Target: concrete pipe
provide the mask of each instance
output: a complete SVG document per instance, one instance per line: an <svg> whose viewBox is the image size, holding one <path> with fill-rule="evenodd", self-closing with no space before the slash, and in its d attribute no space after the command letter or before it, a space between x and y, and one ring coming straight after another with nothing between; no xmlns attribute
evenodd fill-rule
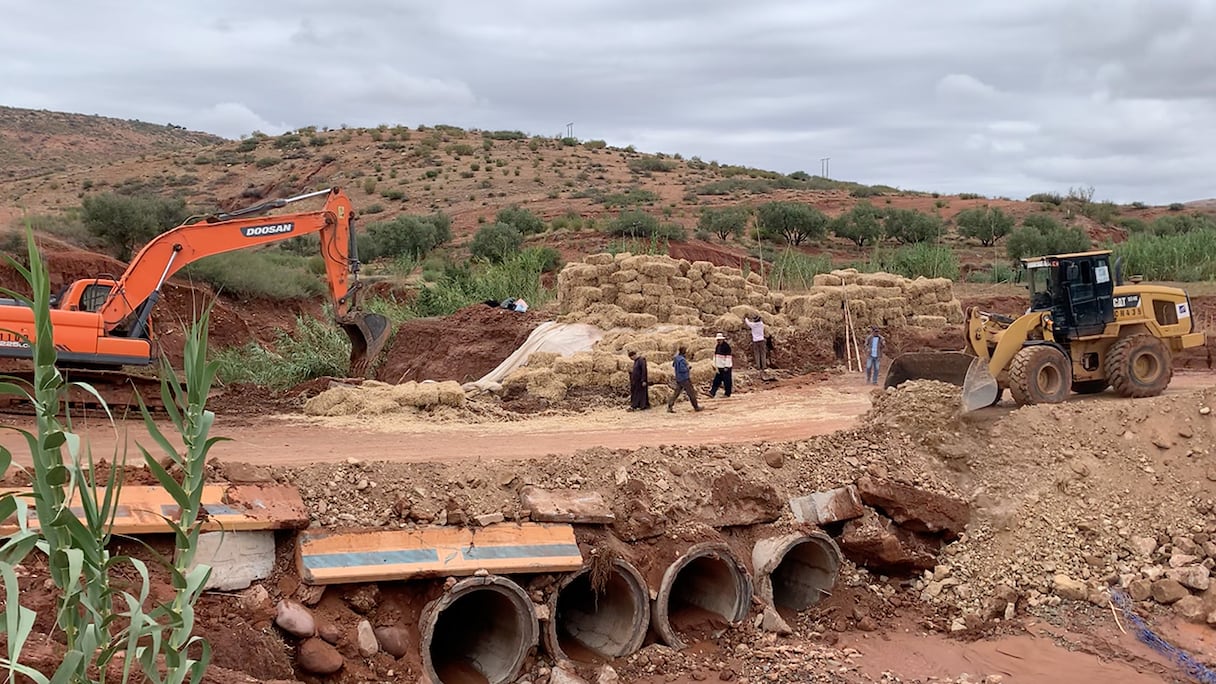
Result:
<svg viewBox="0 0 1216 684"><path fill-rule="evenodd" d="M421 619L421 645L423 668L433 684L463 684L467 682L487 682L491 684L504 684L514 680L531 648L537 644L538 634L537 618L532 602L524 590L511 580L496 576L468 577L459 582L443 595L426 606Z"/></svg>
<svg viewBox="0 0 1216 684"><path fill-rule="evenodd" d="M591 662L628 656L640 649L647 633L651 614L648 588L639 571L631 564L621 559L615 559L604 586L599 591L593 586L591 568L587 567L562 579L549 601L551 619L543 624L542 635L549 653L557 662L566 659Z"/></svg>
<svg viewBox="0 0 1216 684"><path fill-rule="evenodd" d="M832 538L822 531L816 530L805 533L796 533L760 540L753 548L752 558L758 597L775 607L796 611L802 611L818 603L824 596L828 596L836 582L841 564L841 552Z"/></svg>
<svg viewBox="0 0 1216 684"><path fill-rule="evenodd" d="M726 544L711 542L693 546L666 569L662 578L652 610L652 623L658 635L666 645L676 649L685 648L687 637L710 638L730 624L746 618L751 603L752 589L751 579L746 569Z"/></svg>

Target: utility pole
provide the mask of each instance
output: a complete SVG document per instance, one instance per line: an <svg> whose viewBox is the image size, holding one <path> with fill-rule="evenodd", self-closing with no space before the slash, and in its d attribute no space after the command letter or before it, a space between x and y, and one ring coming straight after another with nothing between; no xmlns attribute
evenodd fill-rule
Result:
<svg viewBox="0 0 1216 684"><path fill-rule="evenodd" d="M821 163L821 177L826 179L830 179L830 157L825 157L820 159Z"/></svg>
<svg viewBox="0 0 1216 684"><path fill-rule="evenodd" d="M574 138L573 127L575 123L571 122L566 124L567 132L566 137L570 138Z"/></svg>

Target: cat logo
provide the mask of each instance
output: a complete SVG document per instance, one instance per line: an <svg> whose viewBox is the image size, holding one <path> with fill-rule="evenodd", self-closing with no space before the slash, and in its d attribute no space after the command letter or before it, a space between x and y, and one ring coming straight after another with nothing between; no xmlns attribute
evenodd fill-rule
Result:
<svg viewBox="0 0 1216 684"><path fill-rule="evenodd" d="M1122 296L1117 296L1113 298L1113 304L1114 308L1119 309L1134 308L1139 307L1141 298L1140 295L1126 295Z"/></svg>

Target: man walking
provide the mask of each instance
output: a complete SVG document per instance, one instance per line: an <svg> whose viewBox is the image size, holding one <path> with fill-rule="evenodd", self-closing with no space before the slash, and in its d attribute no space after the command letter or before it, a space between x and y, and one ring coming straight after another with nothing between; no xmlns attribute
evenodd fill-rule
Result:
<svg viewBox="0 0 1216 684"><path fill-rule="evenodd" d="M733 360L731 348L726 339L724 334L718 333L716 337L717 342L714 355L714 365L716 369L716 373L713 379L709 395L712 399L721 386L724 390L724 397L730 397L732 392L732 374Z"/></svg>
<svg viewBox="0 0 1216 684"><path fill-rule="evenodd" d="M745 316L744 321L751 331L752 347L755 366L760 370L764 370L767 366L767 346L764 331L764 324L758 315L754 321L749 316Z"/></svg>
<svg viewBox="0 0 1216 684"><path fill-rule="evenodd" d="M634 361L630 373L630 407L627 411L646 410L650 408L648 384L648 370L646 358L631 350L627 356Z"/></svg>
<svg viewBox="0 0 1216 684"><path fill-rule="evenodd" d="M879 333L878 326L872 326L870 335L866 340L866 344L868 351L868 357L866 365L867 383L875 385L878 384L880 366L880 357L885 345L885 340Z"/></svg>
<svg viewBox="0 0 1216 684"><path fill-rule="evenodd" d="M674 414L674 406L682 391L687 395L694 409L697 413L702 410L697 401L695 390L691 382L690 367L685 357L686 351L685 346L680 346L673 360L673 365L675 376L675 389L668 402L667 411Z"/></svg>

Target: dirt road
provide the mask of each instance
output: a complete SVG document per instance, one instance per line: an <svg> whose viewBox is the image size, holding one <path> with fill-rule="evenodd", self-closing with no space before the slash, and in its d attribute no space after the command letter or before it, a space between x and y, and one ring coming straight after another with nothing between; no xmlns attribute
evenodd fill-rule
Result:
<svg viewBox="0 0 1216 684"><path fill-rule="evenodd" d="M660 405L646 412L631 413L620 409L598 409L578 414L533 417L511 422L447 422L406 414L377 416L369 418L309 418L301 415L261 417L235 420L221 414L214 434L234 440L218 444L211 453L222 460L284 465L339 461L350 458L415 462L430 462L480 458L533 458L597 447L628 449L661 444L694 445L802 439L849 428L869 409L871 388L856 374L835 376L823 382L801 377L784 381L777 387L718 399L701 398L706 410L695 414L684 400L671 415ZM91 445L97 458L112 458L125 433L130 437L130 459L139 455L134 443L153 444L140 421L127 421L116 430L100 419L76 423ZM1177 393L1216 384L1216 374L1179 372L1167 393ZM2 437L18 463L29 463L29 452L21 438L10 432ZM1087 397L1073 396L1072 401L1119 401L1110 393ZM6 423L27 429L32 426L29 417L11 417ZM1014 408L1007 399L992 415L1003 415Z"/></svg>

